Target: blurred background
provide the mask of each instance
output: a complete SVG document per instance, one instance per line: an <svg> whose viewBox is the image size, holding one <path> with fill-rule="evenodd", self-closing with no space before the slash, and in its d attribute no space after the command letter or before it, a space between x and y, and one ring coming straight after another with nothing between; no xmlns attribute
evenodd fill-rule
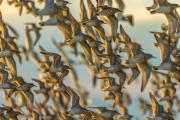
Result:
<svg viewBox="0 0 180 120"><path fill-rule="evenodd" d="M159 53L159 49L154 47L153 43L156 41L150 31L160 31L160 27L163 22L167 23L165 16L160 14L156 14L152 15L144 8L153 4L153 0L124 0L126 6L125 10L125 14L131 14L134 16L135 24L133 27L126 23L120 22L123 26L126 31L130 36L134 40L142 45L144 51L153 54L157 59L151 59L151 63L154 65L158 65L160 62ZM6 2L2 2L1 9L4 21L5 21L15 27L20 34L20 39L16 42L19 44L24 44L25 36L25 23L29 22L33 22L37 23L41 21L37 18L36 18L29 14L23 12L22 16L18 16L18 10L13 7L6 4ZM103 94L100 89L99 83L96 88L93 88L90 80L90 75L88 69L82 65L76 65L76 69L79 74L79 80L81 81L81 85L90 91L91 104L94 106L109 106L113 104L110 102L104 102L102 99ZM63 41L62 33L58 29L55 25L50 27L43 27L43 30L41 32L42 35L38 44L42 45L46 50L53 52L58 52L56 48L52 44L52 37L54 37L58 42ZM134 82L129 86L127 86L127 91L132 97L133 103L129 109L129 113L135 115L138 117L142 115L138 112L137 107L137 102L136 98L139 96L143 96L145 99L149 100L149 94L147 93L151 91L151 84L149 84L143 93L140 93L140 83ZM23 64L18 64L18 74L23 76L26 81L31 80L31 78L38 78L38 67L31 61L27 62L23 60ZM76 19L79 20L79 0L68 0L71 4L67 5L70 7L71 12ZM169 2L176 3L180 5L180 0L169 0ZM69 86L71 82L67 76L65 80ZM38 45L34 48L38 51L39 49ZM72 54L71 58L76 59ZM133 114L135 110L137 114ZM47 18L45 17L42 19L44 20ZM142 119L141 117L137 119ZM40 7L42 6L44 5L40 5Z"/></svg>

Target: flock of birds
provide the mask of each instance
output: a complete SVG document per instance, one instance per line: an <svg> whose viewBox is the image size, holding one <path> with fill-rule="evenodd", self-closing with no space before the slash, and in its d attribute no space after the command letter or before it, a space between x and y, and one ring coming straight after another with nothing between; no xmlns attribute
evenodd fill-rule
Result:
<svg viewBox="0 0 180 120"><path fill-rule="evenodd" d="M147 120L174 120L180 111L180 99L177 95L178 85L180 81L180 48L177 46L180 38L180 17L177 11L179 4L170 3L166 0L153 0L153 5L145 8L152 14L164 14L168 20L167 24L162 23L160 32L150 30L150 34L153 34L156 41L154 44L160 51L161 62L159 66L153 66L148 60L156 58L152 55L143 51L142 45L131 39L123 27L118 23L126 22L133 26L134 24L133 16L124 14L125 5L123 0L98 0L94 1L88 0L80 0L80 20L75 19L71 13L68 5L70 2L63 0L4 0L0 0L0 3L5 2L19 10L20 17L24 11L32 15L41 19L41 23L25 23L25 45L20 45L16 42L20 35L12 26L4 21L1 13L0 16L0 75L1 81L0 88L4 94L4 102L0 108L0 120L19 120L23 119L32 120L118 120L127 120L136 119L133 114L128 112L128 108L131 104L131 96L125 91L131 87L127 88L131 83L140 78L141 82L140 89L143 93L150 81L154 89L149 93L150 103L143 98L139 98L139 108L146 117ZM89 93L80 82L74 65L81 64L87 67L91 74L92 84L94 87L98 87L97 84L100 80L100 88L105 94L102 102L112 102L112 106L107 107L101 106L91 106L88 101L89 99ZM59 54L46 50L43 46L39 45L39 52L34 49L41 37L41 30L47 26L57 26L64 36L64 41L60 43L56 42L52 37L52 43L59 50ZM22 60L30 60L34 61L39 69L40 78L34 78L30 81L26 81L23 77L18 75L16 64L24 62ZM64 83L66 76L70 76L73 84L70 86ZM42 99L38 103L36 95L41 95ZM68 55L73 55L78 59L72 60ZM44 4L43 8L38 8L36 4ZM45 21L42 19L45 15L49 19ZM127 56L127 60L122 60L123 55ZM66 48L70 48L71 53L67 53ZM31 36L34 32L34 37ZM73 85L76 89L72 88Z"/></svg>

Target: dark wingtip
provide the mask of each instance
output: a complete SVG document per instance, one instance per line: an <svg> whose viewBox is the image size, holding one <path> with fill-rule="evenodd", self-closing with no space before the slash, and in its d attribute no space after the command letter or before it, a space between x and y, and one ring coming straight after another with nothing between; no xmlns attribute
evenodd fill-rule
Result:
<svg viewBox="0 0 180 120"><path fill-rule="evenodd" d="M49 69L46 69L42 72L46 73L50 71Z"/></svg>
<svg viewBox="0 0 180 120"><path fill-rule="evenodd" d="M128 16L128 20L130 25L133 26L134 26L134 20L133 16Z"/></svg>
<svg viewBox="0 0 180 120"><path fill-rule="evenodd" d="M144 92L146 85L141 84L141 93Z"/></svg>
<svg viewBox="0 0 180 120"><path fill-rule="evenodd" d="M153 10L149 12L151 13L149 14L155 14L157 12Z"/></svg>
<svg viewBox="0 0 180 120"><path fill-rule="evenodd" d="M39 41L35 41L33 44L33 46L36 46L38 42Z"/></svg>
<svg viewBox="0 0 180 120"><path fill-rule="evenodd" d="M129 85L136 79L128 79L130 80L126 83Z"/></svg>
<svg viewBox="0 0 180 120"><path fill-rule="evenodd" d="M47 53L43 51L40 51L41 54L46 55L47 55Z"/></svg>
<svg viewBox="0 0 180 120"><path fill-rule="evenodd" d="M146 11L147 9L148 11L152 9L150 7L146 7Z"/></svg>
<svg viewBox="0 0 180 120"><path fill-rule="evenodd" d="M158 67L154 66L153 65L153 70L158 70Z"/></svg>
<svg viewBox="0 0 180 120"><path fill-rule="evenodd" d="M141 86L141 93L144 91L145 87Z"/></svg>
<svg viewBox="0 0 180 120"><path fill-rule="evenodd" d="M46 25L42 22L40 22L39 24L40 26L44 26Z"/></svg>

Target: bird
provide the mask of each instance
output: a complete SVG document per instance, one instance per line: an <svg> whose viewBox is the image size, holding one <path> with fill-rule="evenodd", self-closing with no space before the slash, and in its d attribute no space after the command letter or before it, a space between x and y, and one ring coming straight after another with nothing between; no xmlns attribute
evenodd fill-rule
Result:
<svg viewBox="0 0 180 120"><path fill-rule="evenodd" d="M21 16L24 9L22 8L26 8L27 12L27 13L32 11L33 8L33 10L37 10L35 7L34 2L30 0L24 0L26 1L22 0L17 0L19 1L15 1L9 2L10 5L14 4L17 9L18 7L19 11L19 15ZM32 6L29 6L30 5ZM31 7L32 7L32 8L31 9Z"/></svg>
<svg viewBox="0 0 180 120"><path fill-rule="evenodd" d="M35 46L40 39L41 36L40 31L42 28L37 26L36 24L32 23L26 23L27 27L28 25L29 32L34 32L36 36L36 38L33 44Z"/></svg>
<svg viewBox="0 0 180 120"><path fill-rule="evenodd" d="M77 92L73 92L75 91L73 90L69 87L65 87L65 89L70 96L71 96L72 100L72 104L71 108L69 112L70 115L81 114L90 112L88 110L82 107L81 106L79 103L80 98L79 97L76 93Z"/></svg>
<svg viewBox="0 0 180 120"><path fill-rule="evenodd" d="M169 113L169 114L165 112L163 106L159 104L155 97L153 96L151 92L149 94L151 102L152 109L153 113L153 118L157 118L158 120L158 118L165 119L172 119L171 113Z"/></svg>
<svg viewBox="0 0 180 120"><path fill-rule="evenodd" d="M63 64L61 60L61 56L55 53L47 52L41 52L39 53L44 54L48 56L52 56L53 58L53 60L49 67L50 68L45 69L45 72L53 72L51 73L56 72L60 72L61 74L60 78L63 79L69 72L70 67L66 65Z"/></svg>
<svg viewBox="0 0 180 120"><path fill-rule="evenodd" d="M48 102L49 98L49 93L47 93L51 90L45 86L45 83L37 79L32 79L33 81L39 84L39 90L35 90L35 93L38 94L42 94L43 96L43 98L42 103L45 104Z"/></svg>
<svg viewBox="0 0 180 120"><path fill-rule="evenodd" d="M100 6L98 9L98 13L97 11L96 15L109 16L115 15L115 13L122 12L122 11L116 8L114 8L107 6Z"/></svg>
<svg viewBox="0 0 180 120"><path fill-rule="evenodd" d="M104 120L109 119L113 119L113 116L119 114L117 111L108 109L109 108L103 107L87 107L93 109L97 109L100 113L99 114L95 113L92 113L96 119Z"/></svg>
<svg viewBox="0 0 180 120"><path fill-rule="evenodd" d="M151 14L158 13L172 13L174 9L178 8L180 6L177 4L171 4L166 2L161 4L159 4L161 5L157 8L150 11Z"/></svg>
<svg viewBox="0 0 180 120"><path fill-rule="evenodd" d="M88 17L86 8L84 4L83 0L81 0L80 3L80 19L81 21L88 20ZM96 39L96 35L97 36L94 31L92 27L90 26L82 25L83 30L82 28L83 31L84 29L85 33L86 33L94 39Z"/></svg>
<svg viewBox="0 0 180 120"><path fill-rule="evenodd" d="M127 42L128 44L126 45L130 47L128 48L131 48L131 51L132 55L130 55L130 58L124 62L125 65L130 64L136 64L139 71L140 72L142 81L141 86L141 92L143 92L147 84L150 77L151 71L151 67L149 63L148 62L149 58L150 59L155 57L150 54L148 54L144 53L141 49L141 46L137 45L139 44L133 43L132 43L130 38L125 32L122 26L120 26L120 30L121 30L124 36L123 36L124 38Z"/></svg>
<svg viewBox="0 0 180 120"><path fill-rule="evenodd" d="M147 10L153 10L159 7L159 1L161 0L153 0L153 5L149 7L146 7ZM163 0L165 1L167 0Z"/></svg>

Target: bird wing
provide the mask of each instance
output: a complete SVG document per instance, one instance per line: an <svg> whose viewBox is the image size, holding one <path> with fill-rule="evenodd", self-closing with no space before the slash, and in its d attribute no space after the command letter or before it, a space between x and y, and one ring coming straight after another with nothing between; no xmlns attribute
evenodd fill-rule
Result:
<svg viewBox="0 0 180 120"><path fill-rule="evenodd" d="M21 91L21 92L25 98L26 100L26 104L28 109L31 110L32 110L32 106L34 101L34 96L32 92L30 91L26 91L28 92Z"/></svg>
<svg viewBox="0 0 180 120"><path fill-rule="evenodd" d="M109 16L106 17L109 19L110 31L110 35L112 35L114 42L116 40L117 34L118 23L118 19L113 15Z"/></svg>
<svg viewBox="0 0 180 120"><path fill-rule="evenodd" d="M157 115L158 111L159 104L156 99L152 94L153 93L149 93L151 104L154 117Z"/></svg>
<svg viewBox="0 0 180 120"><path fill-rule="evenodd" d="M79 102L80 98L75 91L71 88L70 87L64 86L64 87L67 92L72 98L72 107L79 106Z"/></svg>
<svg viewBox="0 0 180 120"><path fill-rule="evenodd" d="M149 63L139 63L141 64L137 64L139 70L141 74L142 83L141 84L141 92L143 92L145 88L146 87L151 73L151 69L149 65L147 64Z"/></svg>
<svg viewBox="0 0 180 120"><path fill-rule="evenodd" d="M124 10L125 9L125 5L123 1L124 0L114 0L115 3L120 10Z"/></svg>
<svg viewBox="0 0 180 120"><path fill-rule="evenodd" d="M4 35L6 32L5 27L2 16L2 12L0 10L0 23L1 33Z"/></svg>
<svg viewBox="0 0 180 120"><path fill-rule="evenodd" d="M2 83L8 83L8 79L9 81L8 76L9 76L8 72L4 70L0 70L1 73L2 71L2 75L3 73L1 80L2 78Z"/></svg>
<svg viewBox="0 0 180 120"><path fill-rule="evenodd" d="M91 0L87 0L87 3L89 11L89 15L90 19L94 17L96 14L96 9Z"/></svg>
<svg viewBox="0 0 180 120"><path fill-rule="evenodd" d="M107 0L107 4L110 6L112 6L112 0Z"/></svg>
<svg viewBox="0 0 180 120"><path fill-rule="evenodd" d="M36 52L32 51L32 53L30 55L33 61L39 66L41 65L42 61L39 56Z"/></svg>
<svg viewBox="0 0 180 120"><path fill-rule="evenodd" d="M11 57L5 57L6 63L8 67L9 68L11 73L13 76L14 77L15 77L16 79L17 75L16 63L14 59L14 58L10 56Z"/></svg>
<svg viewBox="0 0 180 120"><path fill-rule="evenodd" d="M179 16L178 16L174 13L170 14L167 14L166 17L168 21L168 31L170 35L174 35L177 29L178 22L179 20Z"/></svg>
<svg viewBox="0 0 180 120"><path fill-rule="evenodd" d="M42 51L42 52L39 53L49 56L52 56L53 57L53 61L52 65L55 66L59 66L60 65L62 61L61 60L61 56L59 54L55 53Z"/></svg>
<svg viewBox="0 0 180 120"><path fill-rule="evenodd" d="M26 34L25 47L28 51L32 51L33 47L32 43L32 39L30 35L30 33L27 25L25 31Z"/></svg>
<svg viewBox="0 0 180 120"><path fill-rule="evenodd" d="M41 36L40 32L41 28L36 26L35 24L33 25L34 29L33 27L36 37L36 38L33 44L35 46L40 39Z"/></svg>
<svg viewBox="0 0 180 120"><path fill-rule="evenodd" d="M80 43L80 44L82 48L87 59L89 63L93 64L92 55L91 49L88 43L86 41L82 43Z"/></svg>
<svg viewBox="0 0 180 120"><path fill-rule="evenodd" d="M6 25L16 37L17 38L19 38L19 34L16 29L11 26L10 24L6 23Z"/></svg>
<svg viewBox="0 0 180 120"><path fill-rule="evenodd" d="M40 44L39 47L40 51L44 52L42 54L44 55L45 61L49 61L49 56L45 53L47 52Z"/></svg>
<svg viewBox="0 0 180 120"><path fill-rule="evenodd" d="M11 78L10 83L17 85L15 86L20 86L25 83L24 79L22 77L18 77L14 79L12 79Z"/></svg>
<svg viewBox="0 0 180 120"><path fill-rule="evenodd" d="M121 24L120 27L120 32L124 40L124 41L129 42L131 42L131 39L128 34L127 34Z"/></svg>
<svg viewBox="0 0 180 120"><path fill-rule="evenodd" d="M106 107L96 106L98 107L87 107L89 108L96 109L100 111L102 111L106 110Z"/></svg>
<svg viewBox="0 0 180 120"><path fill-rule="evenodd" d="M89 19L88 18L87 11L85 7L84 0L80 0L80 19L81 21Z"/></svg>
<svg viewBox="0 0 180 120"><path fill-rule="evenodd" d="M32 78L33 81L37 83L38 83L40 89L41 89L46 85L41 81L37 79L33 78Z"/></svg>
<svg viewBox="0 0 180 120"><path fill-rule="evenodd" d="M71 20L71 24L72 34L74 36L79 33L81 33L81 29L80 25L71 14L71 18L70 16Z"/></svg>
<svg viewBox="0 0 180 120"><path fill-rule="evenodd" d="M129 80L128 81L128 86L130 84L139 76L140 72L136 66L135 68L131 68L132 74Z"/></svg>
<svg viewBox="0 0 180 120"><path fill-rule="evenodd" d="M159 6L165 3L169 3L168 2L167 0L157 0L157 1L159 5Z"/></svg>
<svg viewBox="0 0 180 120"><path fill-rule="evenodd" d="M153 0L153 5L145 8L148 10L152 10L156 9L159 5L158 0Z"/></svg>
<svg viewBox="0 0 180 120"><path fill-rule="evenodd" d="M158 46L160 50L160 57L162 62L169 60L170 56L170 50L169 45L165 42L169 42L165 39L163 39L161 38L162 34L160 34L160 38L157 36L155 36L156 39L158 43Z"/></svg>
<svg viewBox="0 0 180 120"><path fill-rule="evenodd" d="M47 52L44 48L43 49L41 45L40 48L42 51L40 53L48 56L52 56L53 58L57 56L61 56L56 53L51 52Z"/></svg>
<svg viewBox="0 0 180 120"><path fill-rule="evenodd" d="M97 9L99 6L103 6L105 4L105 0L96 0L97 5Z"/></svg>

